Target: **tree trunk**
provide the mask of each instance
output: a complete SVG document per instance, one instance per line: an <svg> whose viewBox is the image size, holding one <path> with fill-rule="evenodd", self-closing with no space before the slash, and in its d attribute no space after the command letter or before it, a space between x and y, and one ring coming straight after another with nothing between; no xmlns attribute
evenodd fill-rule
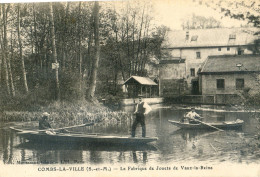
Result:
<svg viewBox="0 0 260 177"><path fill-rule="evenodd" d="M22 47L23 49L22 42L20 34L20 20L21 22L20 15L20 6L18 3L17 8L17 23L18 21L17 28L19 48L19 55L21 62L22 71L23 79L24 89L26 94L28 93L28 89L27 80L24 61L23 54L23 52Z"/></svg>
<svg viewBox="0 0 260 177"><path fill-rule="evenodd" d="M79 2L79 14L78 21L79 19L78 28L78 41L79 39L78 44L79 44L78 48L79 62L79 75L80 89L80 93L81 95L82 85L82 61L81 46L81 42L82 44L81 40L82 36L81 38L81 2Z"/></svg>
<svg viewBox="0 0 260 177"><path fill-rule="evenodd" d="M0 64L0 90L2 87L2 81L1 83L2 79L2 63L4 56L3 52L4 54L3 46L3 30L1 26L0 29L0 49L1 53ZM2 11L1 4L0 6L0 22L2 23L1 17Z"/></svg>
<svg viewBox="0 0 260 177"><path fill-rule="evenodd" d="M58 64L57 57L56 46L55 39L54 22L54 18L53 11L52 2L49 3L50 13L50 26L51 24L50 29L51 35L52 51L53 61L57 66ZM55 98L56 100L60 100L60 91L59 80L58 71L58 67L56 66L54 70L55 70L55 81L56 85L55 90Z"/></svg>
<svg viewBox="0 0 260 177"><path fill-rule="evenodd" d="M93 59L92 72L91 70L90 84L89 89L87 95L87 99L91 101L95 101L94 95L95 97L96 82L98 66L100 54L100 49L99 32L99 2L97 1L95 1L93 9L94 27L94 31L95 49L95 55Z"/></svg>
<svg viewBox="0 0 260 177"><path fill-rule="evenodd" d="M127 22L126 28L127 42L127 56L129 64L129 73L128 71L129 75L128 77L130 77L132 73L131 70L132 72L132 66L131 65L132 63L130 57L130 53L129 38L129 15L128 17L129 13L128 15L129 11L129 4L127 4L127 20L126 24Z"/></svg>
<svg viewBox="0 0 260 177"><path fill-rule="evenodd" d="M7 63L7 18L6 13L5 4L2 4L2 9L3 19L3 23L2 21L3 25L3 62L5 74L5 81L8 95L10 95L10 92L9 77Z"/></svg>
<svg viewBox="0 0 260 177"><path fill-rule="evenodd" d="M138 46L136 58L136 70L140 75L139 70L140 72L140 66L141 60L140 62L139 56L141 45L141 39L142 33L143 23L144 19L143 21L144 15L145 7L143 7L143 11L141 19L140 29L139 33L138 42Z"/></svg>
<svg viewBox="0 0 260 177"><path fill-rule="evenodd" d="M35 3L32 4L33 12L33 27L32 38L35 38L32 41L32 46L34 46L34 58L36 65L35 67L36 71L36 76L38 79L42 71L42 63L43 65L42 57L38 54L40 53L40 49L38 41L37 29L36 14L35 7ZM37 83L34 84L38 84L38 80L37 78ZM34 73L33 74L34 76Z"/></svg>
<svg viewBox="0 0 260 177"><path fill-rule="evenodd" d="M88 44L87 55L89 60L88 65L89 66L85 65L85 66L88 79L90 80L91 75L92 71L93 60L92 62L91 58L91 54L93 39L93 33L94 23L93 25L94 18L93 20L94 16L94 12L93 10L90 18L89 26L90 24L90 29L88 33L89 38L88 39Z"/></svg>
<svg viewBox="0 0 260 177"><path fill-rule="evenodd" d="M132 66L133 72L131 73L135 75L136 73L136 66L137 62L136 64L137 61L135 59L135 13L133 16L133 31L132 36L133 34L132 39L133 37L132 42L132 48L133 52L132 50L133 56L132 55L133 59L132 57L133 64L133 68Z"/></svg>
<svg viewBox="0 0 260 177"><path fill-rule="evenodd" d="M15 89L13 81L13 77L11 67L11 61L13 57L13 46L12 39L13 41L12 37L12 33L14 32L11 32L11 54L10 59L7 58L8 73L9 73L11 87L11 91L13 98L15 95Z"/></svg>
<svg viewBox="0 0 260 177"><path fill-rule="evenodd" d="M66 67L67 55L67 47L66 38L63 37L62 40L63 47L62 48L63 51L61 52L63 53L62 56L62 71L64 72ZM67 2L65 18L64 26L64 30L63 35L66 35L64 36L68 35L67 32L67 24L69 12L70 6L70 2Z"/></svg>
<svg viewBox="0 0 260 177"><path fill-rule="evenodd" d="M143 57L141 59L141 71L142 75L144 75L144 71L146 62L148 56L147 55L147 42L149 29L150 21L149 21L147 16L144 30L144 32L143 36L144 40L143 53Z"/></svg>

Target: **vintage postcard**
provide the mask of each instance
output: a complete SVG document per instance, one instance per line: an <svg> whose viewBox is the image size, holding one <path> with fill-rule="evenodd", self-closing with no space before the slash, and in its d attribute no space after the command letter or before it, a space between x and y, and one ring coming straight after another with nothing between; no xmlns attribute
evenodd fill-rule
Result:
<svg viewBox="0 0 260 177"><path fill-rule="evenodd" d="M78 176L160 176L260 177L260 45L260 2L255 0L164 0L84 1L15 1L5 0L0 2L0 161L0 177L23 177L42 176L55 177Z"/></svg>

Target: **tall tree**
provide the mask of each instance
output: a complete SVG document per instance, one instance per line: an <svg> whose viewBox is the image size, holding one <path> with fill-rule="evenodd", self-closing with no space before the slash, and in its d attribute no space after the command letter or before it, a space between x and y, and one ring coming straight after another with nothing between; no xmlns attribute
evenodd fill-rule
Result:
<svg viewBox="0 0 260 177"><path fill-rule="evenodd" d="M20 31L21 18L20 13L20 4L18 4L17 7L17 32L19 47L19 55L21 63L21 67L23 79L23 82L25 93L28 93L28 89L27 80L25 67L23 53L23 47Z"/></svg>
<svg viewBox="0 0 260 177"><path fill-rule="evenodd" d="M57 66L54 68L55 74L55 85L56 83L55 92L55 99L58 100L60 99L60 92L59 77L58 62L57 58L56 43L55 31L54 20L53 7L52 2L49 3L50 15L49 13L50 17L50 29L51 37L52 51L53 63Z"/></svg>
<svg viewBox="0 0 260 177"><path fill-rule="evenodd" d="M1 26L0 28L0 49L1 53L0 64L0 90L2 87L2 81L1 83L2 79L2 63L4 56L3 50L4 52L3 47L3 38L2 40L3 34L3 30ZM0 23L2 23L1 15L2 13L2 9L0 4Z"/></svg>
<svg viewBox="0 0 260 177"><path fill-rule="evenodd" d="M140 27L138 39L138 46L136 58L135 71L135 73L139 72L140 68L140 63L138 62L140 50L141 48L141 40L143 27L144 21L144 15L145 9L145 5L144 5L142 14L141 18Z"/></svg>
<svg viewBox="0 0 260 177"><path fill-rule="evenodd" d="M12 71L11 64L11 62L13 58L13 44L12 42L13 38L12 40L13 36L13 32L11 32L11 36L10 45L11 47L10 52L12 54L8 57L7 58L7 64L9 76L10 79L11 91L13 98L15 95L15 90Z"/></svg>
<svg viewBox="0 0 260 177"><path fill-rule="evenodd" d="M79 57L78 55L79 59L79 77L80 89L80 93L82 89L82 48L81 50L82 42L82 32L81 28L82 24L81 25L82 20L81 11L81 2L79 2L78 13L79 13L78 16L79 16L78 19L79 23L78 24L78 53Z"/></svg>
<svg viewBox="0 0 260 177"><path fill-rule="evenodd" d="M93 58L93 62L91 74L90 79L90 83L88 91L86 96L88 100L93 101L95 101L95 97L94 99L96 86L97 73L99 61L100 53L100 48L99 31L99 2L97 1L95 1L93 9L94 28L94 32L95 50L95 55Z"/></svg>
<svg viewBox="0 0 260 177"><path fill-rule="evenodd" d="M2 48L3 56L3 62L5 75L4 79L5 79L6 86L8 95L10 95L10 89L9 78L7 62L7 52L8 48L7 37L7 17L8 9L6 9L5 4L2 4L2 13L3 15L2 19L3 37L3 44Z"/></svg>

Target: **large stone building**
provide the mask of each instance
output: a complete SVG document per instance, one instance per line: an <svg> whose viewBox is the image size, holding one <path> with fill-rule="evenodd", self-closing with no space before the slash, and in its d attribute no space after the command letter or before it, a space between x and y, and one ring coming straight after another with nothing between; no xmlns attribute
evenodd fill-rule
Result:
<svg viewBox="0 0 260 177"><path fill-rule="evenodd" d="M162 46L163 55L160 62L159 73L160 86L159 90L162 97L173 97L183 95L197 95L202 93L201 86L201 82L198 74L203 64L209 56L224 55L242 55L253 54L252 50L249 50L249 47L254 45L254 41L257 37L253 33L258 29L250 28L235 28L231 29L225 28L219 28L215 29L204 29L184 31L170 31Z"/></svg>

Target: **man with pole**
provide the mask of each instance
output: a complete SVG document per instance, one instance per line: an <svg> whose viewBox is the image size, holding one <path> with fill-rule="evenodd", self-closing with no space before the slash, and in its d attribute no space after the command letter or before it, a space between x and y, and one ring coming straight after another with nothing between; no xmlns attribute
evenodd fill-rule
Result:
<svg viewBox="0 0 260 177"><path fill-rule="evenodd" d="M142 128L142 137L145 137L146 135L145 117L145 115L146 115L151 111L151 107L145 102L142 99L142 95L137 96L139 97L139 102L136 106L135 112L133 113L137 116L136 117L133 123L132 128L132 137L135 137L135 131L138 124L139 123L141 124Z"/></svg>

